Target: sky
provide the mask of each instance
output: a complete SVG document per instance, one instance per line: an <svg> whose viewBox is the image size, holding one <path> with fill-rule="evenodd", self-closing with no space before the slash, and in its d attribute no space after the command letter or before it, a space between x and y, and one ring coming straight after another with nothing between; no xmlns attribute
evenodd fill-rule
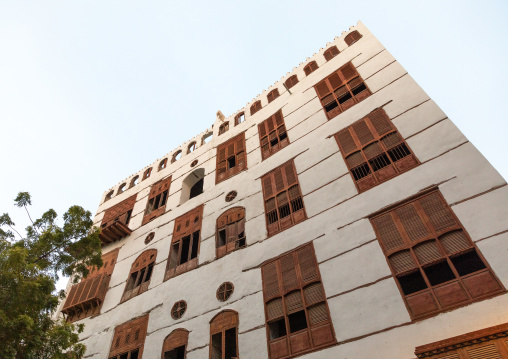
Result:
<svg viewBox="0 0 508 359"><path fill-rule="evenodd" d="M32 196L31 217L38 217L51 207L61 216L71 205L80 205L94 213L104 192L212 125L219 109L228 117L243 107L261 92L342 33L361 20L458 127L504 177L508 179L508 164L505 147L508 128L504 103L508 101L508 40L508 1L433 0L417 1L245 1L114 1L0 0L0 180L0 213L9 213L20 230L30 223L24 211L13 206L17 192L28 191Z"/></svg>

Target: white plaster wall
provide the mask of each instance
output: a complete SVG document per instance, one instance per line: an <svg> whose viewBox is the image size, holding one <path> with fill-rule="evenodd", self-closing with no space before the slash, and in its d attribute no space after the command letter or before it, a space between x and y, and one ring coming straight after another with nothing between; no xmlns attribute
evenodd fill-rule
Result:
<svg viewBox="0 0 508 359"><path fill-rule="evenodd" d="M100 205L94 220L98 226L106 209L138 192L130 225L131 235L104 248L104 252L120 247L118 259L100 316L83 320L85 330L81 337L90 358L107 358L115 327L146 312L150 313L144 358L159 358L163 339L176 327L190 330L187 358L208 358L209 320L223 309L233 309L239 313L239 349L241 358L268 358L260 264L300 245L313 241L336 335L339 345L306 355L301 358L413 358L415 346L508 321L508 294L499 296L413 323L408 313L368 219L369 215L389 205L413 195L430 186L437 185L501 281L508 287L507 242L508 191L505 181L367 29L360 23L355 27L364 37L349 48L343 41L344 33L243 107L247 121L234 127L234 115L223 120L231 122L229 131L218 137L219 119L214 122L212 140L157 173L157 167L162 157L154 162L151 177ZM419 166L359 195L333 135L380 106L384 108L420 162ZM267 236L260 177L281 164L294 158L308 219L272 237ZM350 60L354 63L373 95L328 122L312 86ZM175 219L204 202L204 207L198 268L163 282ZM229 254L219 260L215 260L215 229L217 216L234 206L246 207L247 248ZM241 132L245 132L248 169L225 181L215 185L216 147ZM280 109L284 115L290 145L264 161L261 160L257 125ZM130 266L142 252L152 248L158 249L156 263L148 291L120 304ZM165 214L145 225L141 224L151 184L170 175L172 180ZM204 193L182 204L180 198L183 179L198 167L205 170ZM236 290L228 301L221 303L214 297L218 286L225 281L233 282ZM189 307L181 319L173 320L170 315L171 308L177 300L185 300ZM321 53L332 45L336 45L342 53L326 63ZM300 82L288 92L281 84L294 73ZM303 71L305 64L315 59L320 68L306 77ZM265 94L277 87L281 96L268 105ZM264 107L251 117L249 109L251 104L260 99ZM225 202L225 195L232 190L239 192L237 198L230 203ZM153 230L156 238L148 245L144 245L144 237ZM179 147L185 149L193 139L200 143L201 134ZM190 163L198 158L199 164L191 169Z"/></svg>

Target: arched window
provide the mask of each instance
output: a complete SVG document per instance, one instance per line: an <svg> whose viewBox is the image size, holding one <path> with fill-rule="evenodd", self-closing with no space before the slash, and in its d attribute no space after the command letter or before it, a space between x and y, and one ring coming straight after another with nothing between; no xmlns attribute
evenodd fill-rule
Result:
<svg viewBox="0 0 508 359"><path fill-rule="evenodd" d="M245 208L241 207L235 207L228 210L218 217L217 221L216 244L216 251L217 259L239 248L245 247L246 243L245 228Z"/></svg>
<svg viewBox="0 0 508 359"><path fill-rule="evenodd" d="M267 95L268 103L270 103L274 100L280 96L279 93L278 89L274 89Z"/></svg>
<svg viewBox="0 0 508 359"><path fill-rule="evenodd" d="M158 171L160 171L166 168L167 167L167 163L168 159L166 158L164 159L160 162L158 167Z"/></svg>
<svg viewBox="0 0 508 359"><path fill-rule="evenodd" d="M244 112L242 112L238 114L235 117L235 125L237 125L245 121L245 116Z"/></svg>
<svg viewBox="0 0 508 359"><path fill-rule="evenodd" d="M144 316L130 321L116 327L115 330L108 358L113 359L137 359L143 357L144 342L146 337L149 313Z"/></svg>
<svg viewBox="0 0 508 359"><path fill-rule="evenodd" d="M105 202L111 199L114 193L114 190L111 190L105 197L104 203Z"/></svg>
<svg viewBox="0 0 508 359"><path fill-rule="evenodd" d="M142 180L144 180L150 177L152 169L151 167L149 168L144 172Z"/></svg>
<svg viewBox="0 0 508 359"><path fill-rule="evenodd" d="M229 129L229 122L228 121L224 122L224 123L220 125L219 130L218 136L219 135L220 135L228 131Z"/></svg>
<svg viewBox="0 0 508 359"><path fill-rule="evenodd" d="M131 181L129 187L130 188L131 188L137 185L138 184L139 176L140 175L136 175Z"/></svg>
<svg viewBox="0 0 508 359"><path fill-rule="evenodd" d="M180 150L179 150L173 154L172 158L171 163L173 163L180 159L182 155L182 151Z"/></svg>
<svg viewBox="0 0 508 359"><path fill-rule="evenodd" d="M151 249L142 253L135 261L132 265L122 299L121 301L123 302L133 297L146 291L150 282L151 277L157 254L157 249Z"/></svg>
<svg viewBox="0 0 508 359"><path fill-rule="evenodd" d="M188 342L188 338L189 332L185 329L174 329L164 340L162 354L162 359L185 359L186 355L186 347Z"/></svg>
<svg viewBox="0 0 508 359"><path fill-rule="evenodd" d="M323 56L325 57L326 61L328 61L330 60L339 54L339 51L337 47L336 46L332 46L324 52Z"/></svg>
<svg viewBox="0 0 508 359"><path fill-rule="evenodd" d="M212 139L213 135L213 133L211 132L209 132L205 134L202 138L201 144L203 145L207 143Z"/></svg>
<svg viewBox="0 0 508 359"><path fill-rule="evenodd" d="M359 32L355 30L346 36L345 39L344 39L347 45L350 46L359 40L362 36Z"/></svg>
<svg viewBox="0 0 508 359"><path fill-rule="evenodd" d="M203 168L198 168L192 172L183 180L182 187L182 192L181 196L180 205L191 199L203 193L204 178L205 172Z"/></svg>
<svg viewBox="0 0 508 359"><path fill-rule="evenodd" d="M307 76L311 73L318 69L318 65L317 65L316 61L312 61L304 67L304 71Z"/></svg>
<svg viewBox="0 0 508 359"><path fill-rule="evenodd" d="M214 317L210 322L210 341L210 359L232 359L237 358L239 354L238 347L238 327L239 321L237 312L230 310L226 310L214 316Z"/></svg>
<svg viewBox="0 0 508 359"><path fill-rule="evenodd" d="M194 140L193 142L189 144L187 149L187 153L189 153L193 152L196 148L196 143Z"/></svg>
<svg viewBox="0 0 508 359"><path fill-rule="evenodd" d="M260 99L253 104L251 105L250 110L250 114L252 115L259 111L262 107Z"/></svg>
<svg viewBox="0 0 508 359"><path fill-rule="evenodd" d="M123 193L126 187L126 183L124 183L120 185L117 191L117 195Z"/></svg>
<svg viewBox="0 0 508 359"><path fill-rule="evenodd" d="M285 86L286 84L287 89L289 89L296 85L298 83L298 79L296 75L293 75L285 81Z"/></svg>

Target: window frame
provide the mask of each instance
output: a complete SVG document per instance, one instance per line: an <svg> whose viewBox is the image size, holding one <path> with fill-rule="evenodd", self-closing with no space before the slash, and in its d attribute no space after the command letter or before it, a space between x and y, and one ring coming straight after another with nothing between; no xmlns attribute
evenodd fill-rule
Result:
<svg viewBox="0 0 508 359"><path fill-rule="evenodd" d="M307 218L303 197L299 183L297 174L293 159L291 159L272 170L261 177L264 204L267 233L268 237L272 236L306 220ZM287 205L289 208L290 214L280 218L280 209ZM293 201L301 201L301 208L294 210L294 207L300 203L293 204ZM296 187L297 191L293 191L294 198L287 200L291 197L289 190ZM286 197L287 202L280 201L282 193L286 193ZM272 200L275 206L272 210L266 203ZM274 216L273 211L278 220L270 222Z"/></svg>
<svg viewBox="0 0 508 359"><path fill-rule="evenodd" d="M203 210L204 205L203 204L175 219L175 221L170 250L167 262L166 271L164 277L164 281L174 277L198 267L199 263L199 256ZM190 236L189 243L189 250L186 262L180 264L183 245L183 241L186 237ZM196 253L195 257L191 259L194 241L196 233L198 233L196 237L197 242ZM176 243L178 246L178 253L174 253ZM172 264L176 261L176 264Z"/></svg>
<svg viewBox="0 0 508 359"><path fill-rule="evenodd" d="M279 88L275 88L267 94L267 99L268 103L270 103L280 96L278 89Z"/></svg>
<svg viewBox="0 0 508 359"><path fill-rule="evenodd" d="M340 52L337 46L333 45L326 50L324 51L323 55L325 59L327 62L329 61L338 55L339 55Z"/></svg>
<svg viewBox="0 0 508 359"><path fill-rule="evenodd" d="M399 291L412 320L417 320L434 316L442 312L496 296L507 291L490 267L483 255L444 198L438 188L434 187L420 194L411 197L370 216L370 221ZM459 274L453 259L474 251L485 267L462 275ZM455 277L433 285L428 278L428 268L446 262ZM414 273L420 274L427 287L405 294L399 278L406 276ZM459 232L464 247L456 252L448 253L443 241L451 237L444 237ZM394 255L409 251L410 256L407 260L396 259ZM435 254L426 247L418 247L432 242L439 252ZM445 227L441 228L436 227L437 220L450 223ZM423 262L422 258L434 255L431 261ZM415 239L410 237L417 234L423 236ZM481 288L481 291L474 295L476 288ZM415 248L421 248L420 252L415 252ZM462 300L456 301L462 295ZM487 285L491 286L490 290Z"/></svg>
<svg viewBox="0 0 508 359"><path fill-rule="evenodd" d="M260 100L258 100L251 105L250 110L250 114L251 116L262 109L262 105Z"/></svg>
<svg viewBox="0 0 508 359"><path fill-rule="evenodd" d="M286 87L288 90L293 87L300 82L296 74L291 76L284 82L284 83Z"/></svg>
<svg viewBox="0 0 508 359"><path fill-rule="evenodd" d="M142 226L151 221L164 214L166 205L169 198L169 191L171 187L172 176L161 180L155 183L151 187L150 192L148 196L147 204L144 212L142 222ZM159 200L156 199L159 197Z"/></svg>
<svg viewBox="0 0 508 359"><path fill-rule="evenodd" d="M216 156L216 184L217 184L230 178L247 169L247 157L245 136L245 132L243 132L218 146ZM229 160L234 157L235 165L236 166L230 167Z"/></svg>
<svg viewBox="0 0 508 359"><path fill-rule="evenodd" d="M158 171L160 171L167 168L167 166L168 158L164 158L159 164L158 169Z"/></svg>
<svg viewBox="0 0 508 359"><path fill-rule="evenodd" d="M263 263L261 267L262 275L263 300L264 306L268 354L269 358L290 358L323 349L337 343L332 320L313 244L309 242ZM301 328L293 332L290 331L290 315L303 312L305 316L306 328ZM284 320L285 334L271 339L271 323L279 322ZM310 311L319 306L326 311L315 312L311 317ZM300 292L300 302L294 300L296 292ZM298 350L299 346L294 343L304 338L303 343L299 343L302 349ZM280 298L280 306L269 305L271 303L276 303ZM306 337L309 347L303 348ZM312 319L321 321L312 323ZM327 315L327 319L323 319L323 315Z"/></svg>
<svg viewBox="0 0 508 359"><path fill-rule="evenodd" d="M386 113L382 108L378 108L354 123L338 132L334 136L350 175L357 189L361 193L391 179L420 165L419 160ZM368 155L367 149L376 147L381 151L372 156ZM387 140L396 136L399 142L392 142L388 148ZM358 161L361 157L361 163L350 164L352 160ZM368 173L364 174L368 168ZM360 175L364 175L357 179Z"/></svg>
<svg viewBox="0 0 508 359"><path fill-rule="evenodd" d="M235 116L235 122L234 120L235 126L236 126L246 121L245 114L243 111L239 113ZM240 120L243 116L243 121L240 121Z"/></svg>
<svg viewBox="0 0 508 359"><path fill-rule="evenodd" d="M354 30L345 36L344 40L348 47L352 45L361 39L363 36L361 33L356 30Z"/></svg>
<svg viewBox="0 0 508 359"><path fill-rule="evenodd" d="M288 133L282 113L281 109L264 121L258 124L258 131L260 143L260 148L262 156L262 160L266 159L290 144ZM272 146L272 142L276 137L277 143ZM285 134L285 136L281 141L281 137Z"/></svg>
<svg viewBox="0 0 508 359"><path fill-rule="evenodd" d="M216 257L218 259L238 249L246 247L246 238L245 229L246 217L245 208L237 206L229 209L224 212L217 218L216 225L215 247ZM225 231L225 244L219 247L219 239L221 231ZM237 236L235 240L230 242L229 239L233 236ZM243 237L237 237L242 233L244 233ZM243 245L241 245L241 241L243 241Z"/></svg>
<svg viewBox="0 0 508 359"><path fill-rule="evenodd" d="M304 67L304 71L307 77L308 76L313 72L316 71L319 67L316 61L311 61Z"/></svg>
<svg viewBox="0 0 508 359"><path fill-rule="evenodd" d="M184 346L184 359L186 358L187 349L188 341L189 331L183 328L177 328L165 337L162 348L161 359L165 359L165 354L181 347Z"/></svg>
<svg viewBox="0 0 508 359"><path fill-rule="evenodd" d="M225 121L220 125L218 135L219 136L225 133L229 130L229 121Z"/></svg>
<svg viewBox="0 0 508 359"><path fill-rule="evenodd" d="M152 171L152 167L148 168L148 169L144 171L142 179L142 181L150 177Z"/></svg>
<svg viewBox="0 0 508 359"><path fill-rule="evenodd" d="M210 331L209 354L209 359L213 359L212 356L213 340L213 336L217 334L221 334L221 350L222 354L220 359L225 359L226 353L225 347L226 345L226 331L235 328L236 352L236 358L240 357L239 356L238 334L239 324L239 317L237 312L233 310L228 309L220 312L215 315L210 321Z"/></svg>
<svg viewBox="0 0 508 359"><path fill-rule="evenodd" d="M130 299L147 291L152 277L155 266L157 254L157 249L148 249L141 253L136 259L131 266L124 289L121 300L122 303ZM131 275L136 274L135 280Z"/></svg>
<svg viewBox="0 0 508 359"><path fill-rule="evenodd" d="M361 76L353 64L349 62L327 76L314 86L315 90L317 94L326 116L330 120L369 97L372 93ZM334 103L337 105L328 111L326 108ZM339 83L335 85L329 80L333 78L334 83ZM340 97L336 94L341 89ZM362 91L355 93L359 88Z"/></svg>
<svg viewBox="0 0 508 359"><path fill-rule="evenodd" d="M114 335L112 340L108 357L110 359L120 359L120 356L128 352L128 359L133 351L138 350L138 359L141 359L143 355L143 350L147 332L147 327L149 318L149 314L146 314L145 316L128 321L115 327ZM130 334L134 332L133 338L132 342L130 339ZM138 336L136 339L136 332ZM123 341L122 345L119 344Z"/></svg>

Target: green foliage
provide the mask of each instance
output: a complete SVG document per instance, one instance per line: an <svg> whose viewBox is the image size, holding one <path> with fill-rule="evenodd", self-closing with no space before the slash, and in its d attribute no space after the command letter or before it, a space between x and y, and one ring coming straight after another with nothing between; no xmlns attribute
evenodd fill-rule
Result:
<svg viewBox="0 0 508 359"><path fill-rule="evenodd" d="M77 281L88 274L88 267L102 267L99 230L92 227L91 213L78 206L72 206L63 216L63 227L56 224L57 214L52 208L27 227L25 236L20 235L8 214L0 215L0 358L21 358L25 359L76 358L82 357L86 347L79 343L78 333L82 332L83 327L52 318L58 306L59 301L65 298L65 291L55 292L55 284L58 279L58 273L73 277ZM15 206L25 208L31 221L27 206L31 205L31 198L28 192L20 192L15 200Z"/></svg>

